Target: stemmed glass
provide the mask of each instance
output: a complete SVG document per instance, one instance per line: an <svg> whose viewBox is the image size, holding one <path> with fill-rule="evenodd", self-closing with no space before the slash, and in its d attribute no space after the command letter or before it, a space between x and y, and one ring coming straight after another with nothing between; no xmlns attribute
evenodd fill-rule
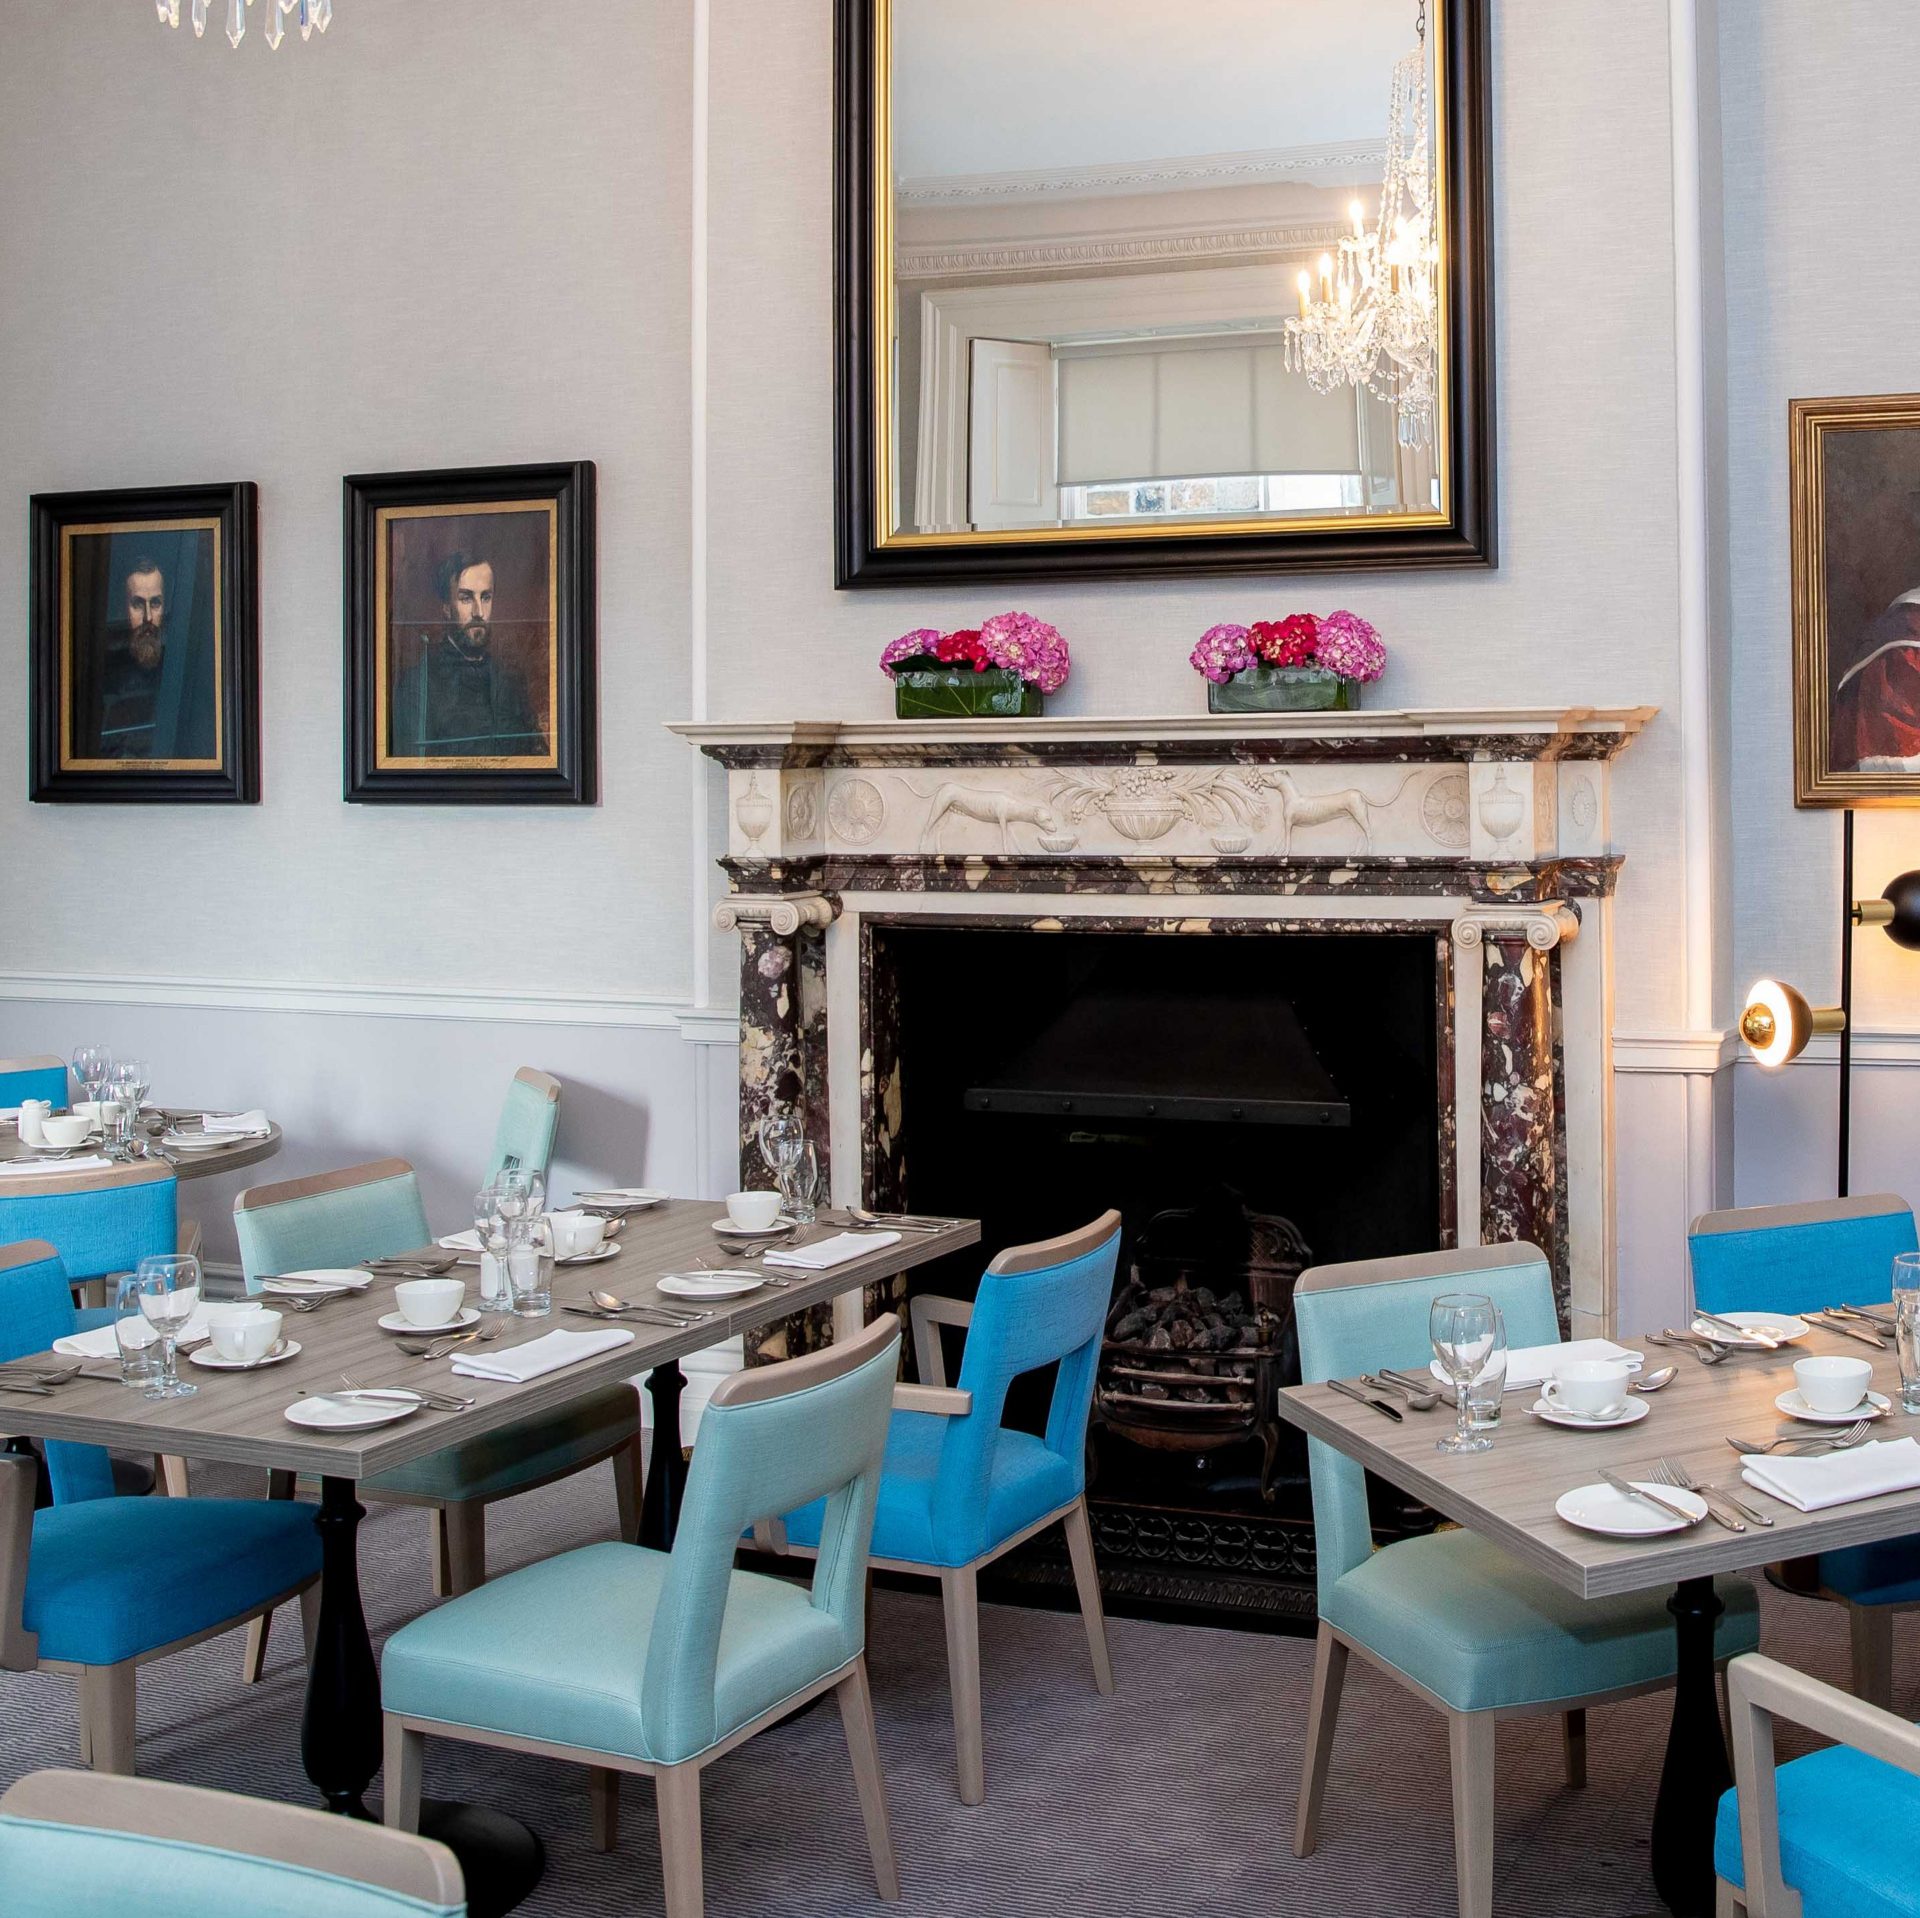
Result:
<svg viewBox="0 0 1920 1918"><path fill-rule="evenodd" d="M1436 1450L1452 1454L1476 1453L1490 1449L1492 1440L1472 1430L1470 1393L1493 1351L1498 1327L1498 1312L1492 1301L1484 1295L1463 1293L1442 1295L1434 1300L1430 1309L1430 1337L1435 1355L1455 1390L1457 1418L1456 1430L1451 1436L1436 1442Z"/></svg>
<svg viewBox="0 0 1920 1918"><path fill-rule="evenodd" d="M107 1049L96 1046L82 1046L72 1056L72 1070L82 1086L89 1101L99 1101L112 1070L113 1062Z"/></svg>
<svg viewBox="0 0 1920 1918"><path fill-rule="evenodd" d="M476 1226L482 1242L482 1310L512 1311L513 1302L509 1268L510 1248L530 1230L540 1211L540 1201L529 1173L517 1167L504 1167L475 1198Z"/></svg>
<svg viewBox="0 0 1920 1918"><path fill-rule="evenodd" d="M1895 1312L1895 1339L1900 1376L1902 1409L1907 1412L1920 1412L1920 1254L1903 1253L1894 1256L1892 1276L1892 1301Z"/></svg>
<svg viewBox="0 0 1920 1918"><path fill-rule="evenodd" d="M144 1060L121 1058L112 1065L107 1084L113 1101L118 1107L115 1142L126 1149L128 1156L140 1156L144 1148L138 1126L141 1104L151 1086L151 1069Z"/></svg>
<svg viewBox="0 0 1920 1918"><path fill-rule="evenodd" d="M799 1112L791 1106L775 1106L761 1120L758 1127L758 1141L763 1159L772 1171L782 1196L782 1210L790 1214L795 1198L795 1175L806 1146L805 1126Z"/></svg>
<svg viewBox="0 0 1920 1918"><path fill-rule="evenodd" d="M140 1261L134 1277L141 1312L158 1336L160 1369L144 1396L157 1399L195 1395L198 1387L177 1377L177 1341L200 1301L201 1271L199 1259L189 1254L148 1256Z"/></svg>

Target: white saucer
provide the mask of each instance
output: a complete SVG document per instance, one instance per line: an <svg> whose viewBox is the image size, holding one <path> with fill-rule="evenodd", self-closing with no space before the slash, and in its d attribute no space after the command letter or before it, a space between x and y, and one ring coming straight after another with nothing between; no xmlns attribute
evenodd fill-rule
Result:
<svg viewBox="0 0 1920 1918"><path fill-rule="evenodd" d="M590 1209L615 1206L632 1209L644 1209L665 1202L671 1195L665 1190L645 1188L604 1188L586 1192L576 1192L574 1199L575 1205Z"/></svg>
<svg viewBox="0 0 1920 1918"><path fill-rule="evenodd" d="M1706 1519L1708 1507L1698 1494L1658 1484L1635 1481L1668 1502L1694 1514L1690 1521L1683 1521L1637 1499L1631 1499L1603 1482L1582 1486L1563 1494L1555 1503L1556 1514L1571 1525L1596 1533L1619 1537L1646 1537L1681 1531Z"/></svg>
<svg viewBox="0 0 1920 1918"><path fill-rule="evenodd" d="M431 1336L460 1331L477 1322L482 1314L475 1308L469 1306L462 1308L457 1320L437 1325L420 1325L396 1311L382 1315L376 1323L383 1329L395 1332Z"/></svg>
<svg viewBox="0 0 1920 1918"><path fill-rule="evenodd" d="M694 1299L718 1299L735 1297L762 1287L767 1281L755 1275L700 1272L666 1274L656 1281L656 1289L664 1294Z"/></svg>
<svg viewBox="0 0 1920 1918"><path fill-rule="evenodd" d="M554 1262L557 1266L564 1267L597 1262L616 1256L622 1248L616 1241L607 1241L593 1251L556 1258Z"/></svg>
<svg viewBox="0 0 1920 1918"><path fill-rule="evenodd" d="M1823 1412L1809 1406L1797 1385L1780 1394L1774 1401L1776 1409L1785 1415L1800 1421L1826 1424L1849 1425L1863 1418L1875 1419L1884 1416L1891 1408L1891 1400L1886 1396L1870 1390L1864 1400L1851 1409L1839 1412Z"/></svg>
<svg viewBox="0 0 1920 1918"><path fill-rule="evenodd" d="M317 1394L297 1400L285 1410L286 1420L299 1426L321 1430L357 1430L388 1424L412 1415L420 1410L424 1401L414 1398L405 1402L391 1401L382 1402L343 1396Z"/></svg>
<svg viewBox="0 0 1920 1918"><path fill-rule="evenodd" d="M210 1369L231 1369L250 1370L278 1364L297 1356L302 1349L300 1342L290 1339L282 1339L279 1349L255 1361L235 1360L217 1355L209 1345L188 1354L189 1362Z"/></svg>
<svg viewBox="0 0 1920 1918"><path fill-rule="evenodd" d="M1806 1320L1797 1316L1765 1311L1731 1311L1715 1315L1727 1323L1745 1329L1762 1331L1781 1342L1792 1342L1804 1337L1810 1328ZM1757 1339L1737 1339L1703 1324L1697 1317L1690 1322L1690 1329L1699 1335L1736 1348L1765 1349L1764 1341Z"/></svg>
<svg viewBox="0 0 1920 1918"><path fill-rule="evenodd" d="M198 1131L187 1133L170 1130L161 1135L161 1143L177 1151L196 1152L217 1150L248 1142L257 1135L208 1135Z"/></svg>
<svg viewBox="0 0 1920 1918"><path fill-rule="evenodd" d="M1557 1405L1542 1397L1528 1408L1532 1414L1546 1422L1574 1429L1604 1430L1631 1425L1646 1417L1652 1409L1645 1398L1629 1398L1616 1416L1604 1419L1582 1416Z"/></svg>
<svg viewBox="0 0 1920 1918"><path fill-rule="evenodd" d="M373 1274L357 1268L318 1268L277 1275L262 1282L262 1292L307 1298L363 1291L372 1285Z"/></svg>
<svg viewBox="0 0 1920 1918"><path fill-rule="evenodd" d="M782 1214L773 1225L763 1228L740 1227L729 1218L723 1217L712 1222L712 1231L723 1236L749 1240L777 1236L794 1229L797 1222Z"/></svg>

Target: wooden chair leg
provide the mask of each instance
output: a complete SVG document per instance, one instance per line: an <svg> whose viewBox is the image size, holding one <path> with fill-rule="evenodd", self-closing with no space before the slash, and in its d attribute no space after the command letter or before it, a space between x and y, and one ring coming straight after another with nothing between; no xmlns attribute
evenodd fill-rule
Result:
<svg viewBox="0 0 1920 1918"><path fill-rule="evenodd" d="M307 1663L311 1666L317 1640L321 1597L321 1583L316 1579L302 1590L298 1598L304 1652Z"/></svg>
<svg viewBox="0 0 1920 1918"><path fill-rule="evenodd" d="M1493 1918L1492 1882L1495 1788L1495 1720L1484 1713L1449 1713L1449 1737L1459 1918Z"/></svg>
<svg viewBox="0 0 1920 1918"><path fill-rule="evenodd" d="M258 1682L263 1673L272 1623L272 1612L266 1612L257 1617L248 1625L243 1653L241 1679L242 1685L250 1685Z"/></svg>
<svg viewBox="0 0 1920 1918"><path fill-rule="evenodd" d="M1587 1758L1587 1714L1582 1707L1562 1713L1563 1750L1566 1781L1570 1788L1583 1789L1588 1781Z"/></svg>
<svg viewBox="0 0 1920 1918"><path fill-rule="evenodd" d="M135 1668L130 1662L117 1665L85 1668L79 1677L80 1709L85 1725L83 1740L92 1770L130 1776L134 1771L136 1704Z"/></svg>
<svg viewBox="0 0 1920 1918"><path fill-rule="evenodd" d="M1089 1517L1084 1496L1070 1510L1063 1523L1098 1692L1110 1696L1115 1689L1107 1643L1103 1606Z"/></svg>
<svg viewBox="0 0 1920 1918"><path fill-rule="evenodd" d="M665 1767L656 1776L656 1785L666 1918L703 1918L703 1867L699 1768L691 1763Z"/></svg>
<svg viewBox="0 0 1920 1918"><path fill-rule="evenodd" d="M424 1754L424 1734L406 1728L398 1717L390 1714L383 1719L384 1821L386 1827L416 1833L419 1826Z"/></svg>
<svg viewBox="0 0 1920 1918"><path fill-rule="evenodd" d="M955 1731L958 1789L961 1802L974 1806L984 1801L984 1762L979 1660L977 1580L973 1566L942 1570L941 1579L949 1668L952 1713Z"/></svg>
<svg viewBox="0 0 1920 1918"><path fill-rule="evenodd" d="M1848 1605L1852 1675L1852 1689L1856 1698L1887 1710L1893 1710L1894 1668L1893 1643L1893 1613L1885 1606Z"/></svg>
<svg viewBox="0 0 1920 1918"><path fill-rule="evenodd" d="M1727 1881L1716 1879L1716 1918L1745 1918L1747 1908L1739 1893Z"/></svg>
<svg viewBox="0 0 1920 1918"><path fill-rule="evenodd" d="M1293 1848L1295 1857L1309 1857L1317 1847L1321 1810L1350 1648L1323 1622L1318 1630Z"/></svg>
<svg viewBox="0 0 1920 1918"><path fill-rule="evenodd" d="M157 1455L156 1460L157 1474L167 1496L182 1498L190 1496L188 1464L185 1458L171 1455Z"/></svg>
<svg viewBox="0 0 1920 1918"><path fill-rule="evenodd" d="M589 1772L589 1787L592 1831L592 1840L596 1849L602 1852L612 1852L616 1847L620 1781L620 1774L610 1768L592 1767Z"/></svg>
<svg viewBox="0 0 1920 1918"><path fill-rule="evenodd" d="M430 1539L431 1587L434 1598L443 1599L452 1595L452 1575L449 1557L449 1542L445 1507L436 1505L430 1508Z"/></svg>
<svg viewBox="0 0 1920 1918"><path fill-rule="evenodd" d="M836 1690L879 1895L885 1901L898 1901L900 1890L883 1773L881 1766L864 1654Z"/></svg>
<svg viewBox="0 0 1920 1918"><path fill-rule="evenodd" d="M644 1466L642 1439L637 1431L631 1442L615 1455L612 1460L620 1539L629 1544L638 1543L640 1515L643 1503Z"/></svg>
<svg viewBox="0 0 1920 1918"><path fill-rule="evenodd" d="M465 1501L441 1508L447 1573L447 1596L458 1596L485 1583L485 1506L478 1501Z"/></svg>

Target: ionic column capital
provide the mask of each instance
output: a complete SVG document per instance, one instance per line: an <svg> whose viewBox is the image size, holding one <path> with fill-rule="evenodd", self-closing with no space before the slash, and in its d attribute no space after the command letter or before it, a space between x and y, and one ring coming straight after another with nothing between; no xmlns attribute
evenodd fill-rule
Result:
<svg viewBox="0 0 1920 1918"><path fill-rule="evenodd" d="M713 909L712 924L720 932L732 932L743 926L761 926L781 937L791 936L805 927L823 928L831 924L841 910L838 898L817 892L792 892L776 894L735 894L722 899Z"/></svg>
<svg viewBox="0 0 1920 1918"><path fill-rule="evenodd" d="M1485 908L1466 911L1452 922L1450 930L1455 946L1467 951L1479 949L1488 938L1524 936L1531 949L1544 952L1575 941L1582 923L1577 909L1571 902L1553 902L1539 907Z"/></svg>

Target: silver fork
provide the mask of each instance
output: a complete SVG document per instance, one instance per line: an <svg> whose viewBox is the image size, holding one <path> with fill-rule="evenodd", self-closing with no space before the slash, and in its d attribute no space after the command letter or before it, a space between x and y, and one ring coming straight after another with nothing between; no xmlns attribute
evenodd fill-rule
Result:
<svg viewBox="0 0 1920 1918"><path fill-rule="evenodd" d="M431 1408L448 1411L462 1411L470 1408L477 1402L475 1398L416 1388L389 1388L367 1387L343 1373L340 1378L344 1387L356 1392L401 1390L419 1398Z"/></svg>
<svg viewBox="0 0 1920 1918"><path fill-rule="evenodd" d="M1720 1488L1700 1486L1682 1460L1663 1456L1656 1464L1656 1476L1676 1488L1690 1491L1703 1498L1712 1510L1717 1499L1745 1519L1770 1527L1774 1521L1732 1493Z"/></svg>
<svg viewBox="0 0 1920 1918"><path fill-rule="evenodd" d="M425 1359L436 1359L444 1357L461 1345L489 1343L500 1337L507 1329L509 1321L502 1319L495 1323L466 1333L440 1337L423 1346L400 1340L398 1348L409 1356Z"/></svg>
<svg viewBox="0 0 1920 1918"><path fill-rule="evenodd" d="M1849 1448L1863 1441L1871 1428L1871 1421L1862 1419L1857 1421L1829 1438L1788 1434L1764 1443L1730 1437L1726 1440L1735 1451L1746 1455L1765 1455L1777 1450L1789 1448L1814 1454Z"/></svg>

